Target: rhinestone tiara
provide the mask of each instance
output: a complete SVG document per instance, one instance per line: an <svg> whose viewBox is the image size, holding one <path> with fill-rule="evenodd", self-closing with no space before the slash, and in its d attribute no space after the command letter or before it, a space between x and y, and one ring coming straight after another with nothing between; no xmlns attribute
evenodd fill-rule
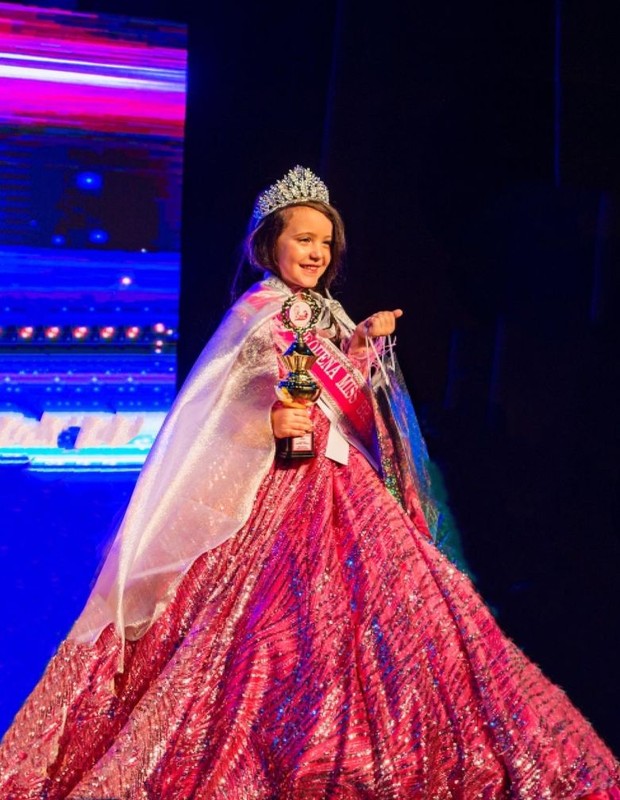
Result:
<svg viewBox="0 0 620 800"><path fill-rule="evenodd" d="M252 227L256 227L265 217L276 210L292 204L301 203L308 200L315 200L329 203L329 193L326 184L308 168L297 165L282 178L260 194L255 203L252 216Z"/></svg>

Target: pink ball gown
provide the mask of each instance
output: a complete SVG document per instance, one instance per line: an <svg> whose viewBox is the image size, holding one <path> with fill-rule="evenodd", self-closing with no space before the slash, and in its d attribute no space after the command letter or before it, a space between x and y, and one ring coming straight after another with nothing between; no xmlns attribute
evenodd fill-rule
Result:
<svg viewBox="0 0 620 800"><path fill-rule="evenodd" d="M286 466L272 458L252 500L249 516L237 533L195 557L163 611L140 637L125 642L123 670L118 667L122 642L112 622L92 641L65 640L5 738L0 753L0 796L6 800L113 799L121 800L405 800L460 800L620 798L618 764L584 718L500 630L468 579L433 546L420 507L406 513L365 457L352 446L346 466L324 456L330 423L319 408L313 410L318 457Z"/></svg>

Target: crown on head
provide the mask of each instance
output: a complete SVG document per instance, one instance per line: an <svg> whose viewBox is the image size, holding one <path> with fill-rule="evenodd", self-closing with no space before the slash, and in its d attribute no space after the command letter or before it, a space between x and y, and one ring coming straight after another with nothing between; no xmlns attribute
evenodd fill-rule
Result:
<svg viewBox="0 0 620 800"><path fill-rule="evenodd" d="M329 193L326 184L308 168L297 165L282 178L260 194L255 203L252 218L252 227L256 227L265 217L276 210L292 204L302 203L309 200L316 200L329 203Z"/></svg>

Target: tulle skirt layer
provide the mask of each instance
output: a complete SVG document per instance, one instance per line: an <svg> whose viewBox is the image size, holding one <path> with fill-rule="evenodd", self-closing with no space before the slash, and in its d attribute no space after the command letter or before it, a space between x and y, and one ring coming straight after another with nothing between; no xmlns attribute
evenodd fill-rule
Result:
<svg viewBox="0 0 620 800"><path fill-rule="evenodd" d="M275 464L261 485L251 518L238 535L197 560L183 580L171 605L141 640L127 644L124 673L117 674L119 639L110 627L93 646L64 642L6 737L0 755L0 796L12 800L102 798L129 800L285 800L329 798L336 800L455 800L620 798L617 763L586 721L502 633L466 577L449 563L401 510L363 458L353 451L347 467L321 457L285 469Z"/></svg>

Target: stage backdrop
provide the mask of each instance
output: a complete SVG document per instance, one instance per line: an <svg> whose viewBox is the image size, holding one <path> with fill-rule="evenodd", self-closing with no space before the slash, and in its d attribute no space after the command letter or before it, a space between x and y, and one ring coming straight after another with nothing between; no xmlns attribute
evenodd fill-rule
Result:
<svg viewBox="0 0 620 800"><path fill-rule="evenodd" d="M174 395L180 264L181 185L186 85L186 31L184 25L0 3L0 397L0 488L2 508L0 551L3 601L0 631L0 729L4 728L80 609L112 529Z"/></svg>

